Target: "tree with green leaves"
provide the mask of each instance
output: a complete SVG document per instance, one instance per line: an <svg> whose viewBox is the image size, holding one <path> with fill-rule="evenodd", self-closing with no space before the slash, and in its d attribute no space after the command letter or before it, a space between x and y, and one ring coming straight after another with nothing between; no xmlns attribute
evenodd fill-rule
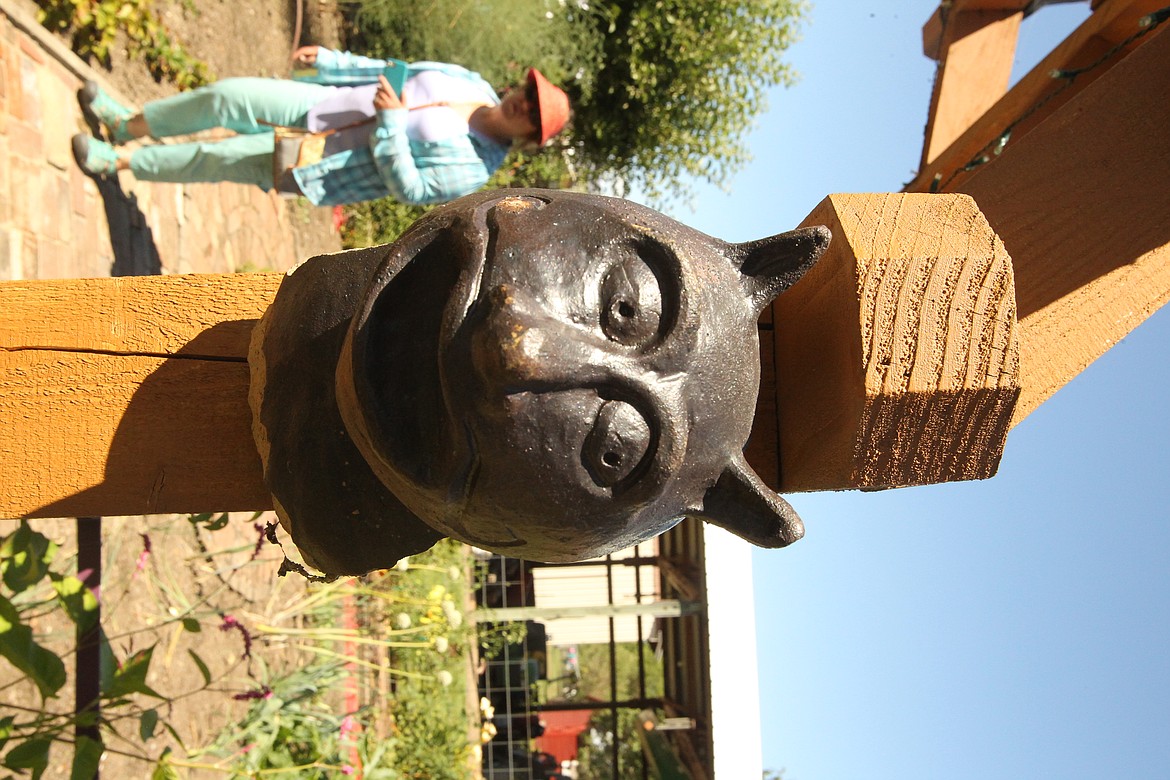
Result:
<svg viewBox="0 0 1170 780"><path fill-rule="evenodd" d="M349 47L372 55L456 62L476 70L499 87L520 81L527 66L534 66L568 91L574 107L570 129L554 140L553 147L533 159L517 152L487 186L492 187L549 186L626 192L636 190L656 203L687 193L691 179L722 185L750 159L745 139L754 122L767 108L767 92L774 86L791 84L796 76L783 57L807 11L805 0L432 0L420 8L410 0L356 0ZM345 236L350 246L394 239L423 210L398 205L349 207L351 224Z"/></svg>
<svg viewBox="0 0 1170 780"><path fill-rule="evenodd" d="M721 186L750 159L744 138L758 116L766 110L766 95L771 86L792 84L795 75L783 58L807 9L799 0L571 0L564 5L590 9L588 18L602 38L601 55L588 79L567 85L575 102L572 141L578 168L588 179L615 176L659 201L692 177Z"/></svg>

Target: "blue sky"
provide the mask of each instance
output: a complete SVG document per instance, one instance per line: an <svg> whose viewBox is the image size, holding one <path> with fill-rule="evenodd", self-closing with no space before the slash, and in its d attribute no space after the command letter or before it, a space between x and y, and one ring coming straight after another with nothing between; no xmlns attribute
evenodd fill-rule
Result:
<svg viewBox="0 0 1170 780"><path fill-rule="evenodd" d="M998 476L990 480L874 493L827 493L790 496L806 523L807 537L789 549L754 553L765 767L786 770L785 780L1021 778L1170 778L1170 508L1166 452L1170 429L1163 396L1170 383L1165 344L1170 343L1170 316L1163 311L1144 324L1011 432ZM803 76L797 87L772 93L770 110L749 138L756 161L733 180L730 194L701 188L694 209L674 208L675 217L728 241L757 238L794 227L829 192L898 191L917 169L934 65L921 54L921 28L938 0L820 0L789 59ZM1088 2L1045 8L1023 23L1017 78L1088 14Z"/></svg>

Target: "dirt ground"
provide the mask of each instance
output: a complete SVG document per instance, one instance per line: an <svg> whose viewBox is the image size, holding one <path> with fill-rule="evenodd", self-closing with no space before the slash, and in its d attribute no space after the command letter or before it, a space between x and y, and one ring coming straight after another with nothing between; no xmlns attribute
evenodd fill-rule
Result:
<svg viewBox="0 0 1170 780"><path fill-rule="evenodd" d="M102 625L120 660L153 645L153 658L147 684L171 700L161 702L144 697L146 706L157 706L160 721L170 724L188 749L204 745L246 712L249 702L232 697L259 688L268 669L301 661L289 648L269 642L255 632L250 657L246 657L243 631L221 627L229 616L245 627L273 621L292 628L300 624L296 606L306 591L303 578L277 576L283 551L261 541L258 527L273 519L270 514L255 518L250 513L237 515L216 531L191 523L185 515L103 519ZM218 77L238 75L286 75L297 19L297 0L194 0L191 11L175 0L155 0L174 37ZM117 724L126 742L109 741L100 776L130 780L150 777L151 765L124 755L145 748L148 756L158 756L169 744L180 755L184 752L161 724L146 742L139 739L140 720L135 716ZM331 210L290 202L287 207L298 210L296 245L301 257L340 248ZM108 68L99 68L118 90L138 103L173 93L168 85L156 83L142 64L116 53ZM335 5L305 0L300 40L334 46L339 42ZM68 573L77 550L75 520L33 521L32 526L63 546L59 558ZM36 629L46 643L62 652L73 645L72 627L59 613L39 617ZM0 675L0 710L39 706L36 689ZM63 713L73 710L73 660L65 657L70 681L48 708ZM46 778L69 778L70 751L55 748ZM220 772L182 770L183 777L224 777ZM205 664L213 682L208 686L192 652ZM31 14L36 6L21 0Z"/></svg>

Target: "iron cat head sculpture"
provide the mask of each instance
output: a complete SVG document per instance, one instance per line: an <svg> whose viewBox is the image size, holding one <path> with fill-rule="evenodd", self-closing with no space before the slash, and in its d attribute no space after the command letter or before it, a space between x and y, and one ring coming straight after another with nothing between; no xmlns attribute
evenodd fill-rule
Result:
<svg viewBox="0 0 1170 780"><path fill-rule="evenodd" d="M803 535L802 523L787 502L764 485L743 460L759 386L757 320L764 307L812 266L830 240L826 228L807 228L744 244L722 242L629 201L559 191L512 190L468 196L431 212L385 249L353 307L352 280L328 328L329 353L338 352L332 386L316 402L334 400L347 442L341 458L352 468L355 449L381 489L429 531L415 545L429 546L437 532L483 548L530 560L567 561L603 555L657 535L688 515L700 517L765 547L782 547ZM329 522L321 517L300 517L281 493L270 452L265 461L268 482L299 546L297 531ZM306 279L302 297L320 297L330 284ZM406 522L396 518L365 525L367 539L383 524ZM417 550L402 549L380 567ZM343 308L352 315L341 333ZM366 249L362 267L374 265Z"/></svg>

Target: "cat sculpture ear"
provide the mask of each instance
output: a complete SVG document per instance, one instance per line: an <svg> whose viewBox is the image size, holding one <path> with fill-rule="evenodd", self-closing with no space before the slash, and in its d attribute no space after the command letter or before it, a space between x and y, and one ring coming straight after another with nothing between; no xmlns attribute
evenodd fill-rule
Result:
<svg viewBox="0 0 1170 780"><path fill-rule="evenodd" d="M691 514L731 532L760 547L771 548L784 547L801 538L804 532L803 523L789 503L766 486L747 463L741 452L735 452L714 485L705 492L701 506L694 509ZM742 287L757 316L782 292L796 283L814 264L829 244L831 233L825 226L818 226L790 231L754 241L735 244L732 257L739 267Z"/></svg>
<svg viewBox="0 0 1170 780"><path fill-rule="evenodd" d="M824 226L816 226L786 232L754 241L734 244L733 260L738 262L744 290L753 304L757 315L782 292L796 283L813 265L828 246L831 238L830 230Z"/></svg>
<svg viewBox="0 0 1170 780"><path fill-rule="evenodd" d="M731 532L755 545L766 548L783 548L803 537L804 529L802 521L788 502L768 488L752 470L741 454L736 454L713 486L706 491L702 500L702 506L693 510L692 515Z"/></svg>

